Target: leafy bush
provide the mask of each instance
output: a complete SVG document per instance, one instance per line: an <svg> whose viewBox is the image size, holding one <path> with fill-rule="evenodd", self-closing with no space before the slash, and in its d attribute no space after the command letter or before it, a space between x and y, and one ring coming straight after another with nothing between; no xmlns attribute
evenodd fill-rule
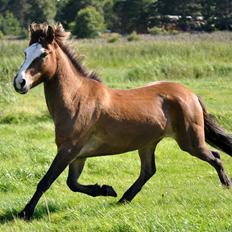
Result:
<svg viewBox="0 0 232 232"><path fill-rule="evenodd" d="M134 31L127 37L127 40L131 42L132 41L138 41L139 39L139 38L138 34Z"/></svg>
<svg viewBox="0 0 232 232"><path fill-rule="evenodd" d="M110 34L110 35L107 39L108 44L109 43L113 43L119 41L121 37L120 34L116 33L114 33Z"/></svg>
<svg viewBox="0 0 232 232"><path fill-rule="evenodd" d="M168 30L168 33L172 35L175 35L181 33L177 30L173 29L172 30Z"/></svg>
<svg viewBox="0 0 232 232"><path fill-rule="evenodd" d="M2 39L4 35L3 34L1 30L0 32L0 41Z"/></svg>
<svg viewBox="0 0 232 232"><path fill-rule="evenodd" d="M164 28L158 27L151 27L153 28L148 28L148 32L152 35L162 35L167 34L167 32Z"/></svg>
<svg viewBox="0 0 232 232"><path fill-rule="evenodd" d="M94 38L98 36L99 36L99 34L105 30L104 18L94 7L90 6L79 11L76 18L75 23L73 26L73 33L78 36L76 37L83 38Z"/></svg>
<svg viewBox="0 0 232 232"><path fill-rule="evenodd" d="M152 35L174 35L179 33L180 32L174 29L167 29L159 27L151 27L153 28L148 28L148 32Z"/></svg>
<svg viewBox="0 0 232 232"><path fill-rule="evenodd" d="M12 12L7 11L4 15L0 15L0 31L1 31L6 35L20 35L22 31L22 29L19 22L14 16Z"/></svg>

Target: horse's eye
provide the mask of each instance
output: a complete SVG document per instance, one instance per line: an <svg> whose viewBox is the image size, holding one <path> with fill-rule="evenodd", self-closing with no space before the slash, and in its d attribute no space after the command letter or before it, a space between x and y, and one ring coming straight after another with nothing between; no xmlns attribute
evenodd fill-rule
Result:
<svg viewBox="0 0 232 232"><path fill-rule="evenodd" d="M47 53L45 52L41 54L40 57L41 58L43 58L47 56Z"/></svg>

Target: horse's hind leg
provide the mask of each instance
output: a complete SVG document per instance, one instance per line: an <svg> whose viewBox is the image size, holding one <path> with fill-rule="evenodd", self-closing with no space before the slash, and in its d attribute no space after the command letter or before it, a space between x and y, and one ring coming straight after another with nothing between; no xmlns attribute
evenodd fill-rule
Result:
<svg viewBox="0 0 232 232"><path fill-rule="evenodd" d="M220 155L218 152L214 151L210 151L207 147L204 140L204 133L201 127L197 126L193 127L191 128L193 129L189 129L189 133L185 133L181 135L177 141L179 145L183 150L188 152L192 155L199 158L200 159L207 162L212 166L214 167L218 174L220 180L222 184L228 187L232 187L232 184L230 180L227 176L224 170L224 168L220 159Z"/></svg>
<svg viewBox="0 0 232 232"><path fill-rule="evenodd" d="M204 149L198 149L192 154L199 158L207 162L216 169L217 172L220 180L223 185L228 187L232 187L232 185L231 181L226 174L224 170L224 168L220 159L220 157L219 153L215 152L216 151L211 151L206 148L202 148Z"/></svg>
<svg viewBox="0 0 232 232"><path fill-rule="evenodd" d="M139 150L139 155L141 162L141 169L140 174L138 178L131 187L127 190L119 201L119 203L130 202L141 189L146 182L154 175L156 171L155 158L154 152L155 150L156 145L153 144L151 147L151 145L145 148Z"/></svg>
<svg viewBox="0 0 232 232"><path fill-rule="evenodd" d="M114 189L110 186L106 185L99 186L98 184L92 185L83 185L79 183L78 184L78 179L80 176L83 170L84 166L86 160L82 158L81 160L80 158L75 160L69 165L69 171L67 180L67 184L72 191L77 192L81 192L94 197L97 196L112 196L116 197L118 195L117 194Z"/></svg>
<svg viewBox="0 0 232 232"><path fill-rule="evenodd" d="M232 183L230 179L226 174L224 170L224 168L220 159L220 154L218 152L212 151L207 151L211 154L210 159L206 160L208 162L215 168L218 174L220 180L223 185L228 187L232 187Z"/></svg>

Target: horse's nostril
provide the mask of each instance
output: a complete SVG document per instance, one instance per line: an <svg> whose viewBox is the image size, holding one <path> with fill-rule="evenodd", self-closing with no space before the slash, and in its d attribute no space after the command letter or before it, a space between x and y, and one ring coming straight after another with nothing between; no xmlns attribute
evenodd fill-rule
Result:
<svg viewBox="0 0 232 232"><path fill-rule="evenodd" d="M26 83L25 79L23 79L20 81L20 85L22 89L24 87Z"/></svg>

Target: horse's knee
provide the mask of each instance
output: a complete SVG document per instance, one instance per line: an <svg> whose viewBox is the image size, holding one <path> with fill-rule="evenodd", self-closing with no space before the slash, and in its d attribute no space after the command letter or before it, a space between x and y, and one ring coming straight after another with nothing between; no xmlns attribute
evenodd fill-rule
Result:
<svg viewBox="0 0 232 232"><path fill-rule="evenodd" d="M211 161L212 166L214 166L216 170L223 170L224 169L221 161L219 158L215 158L215 159Z"/></svg>
<svg viewBox="0 0 232 232"><path fill-rule="evenodd" d="M218 159L220 159L220 153L216 151L211 151L214 157Z"/></svg>
<svg viewBox="0 0 232 232"><path fill-rule="evenodd" d="M71 180L67 179L66 183L70 190L74 192L77 192L78 190L78 188L77 183Z"/></svg>

